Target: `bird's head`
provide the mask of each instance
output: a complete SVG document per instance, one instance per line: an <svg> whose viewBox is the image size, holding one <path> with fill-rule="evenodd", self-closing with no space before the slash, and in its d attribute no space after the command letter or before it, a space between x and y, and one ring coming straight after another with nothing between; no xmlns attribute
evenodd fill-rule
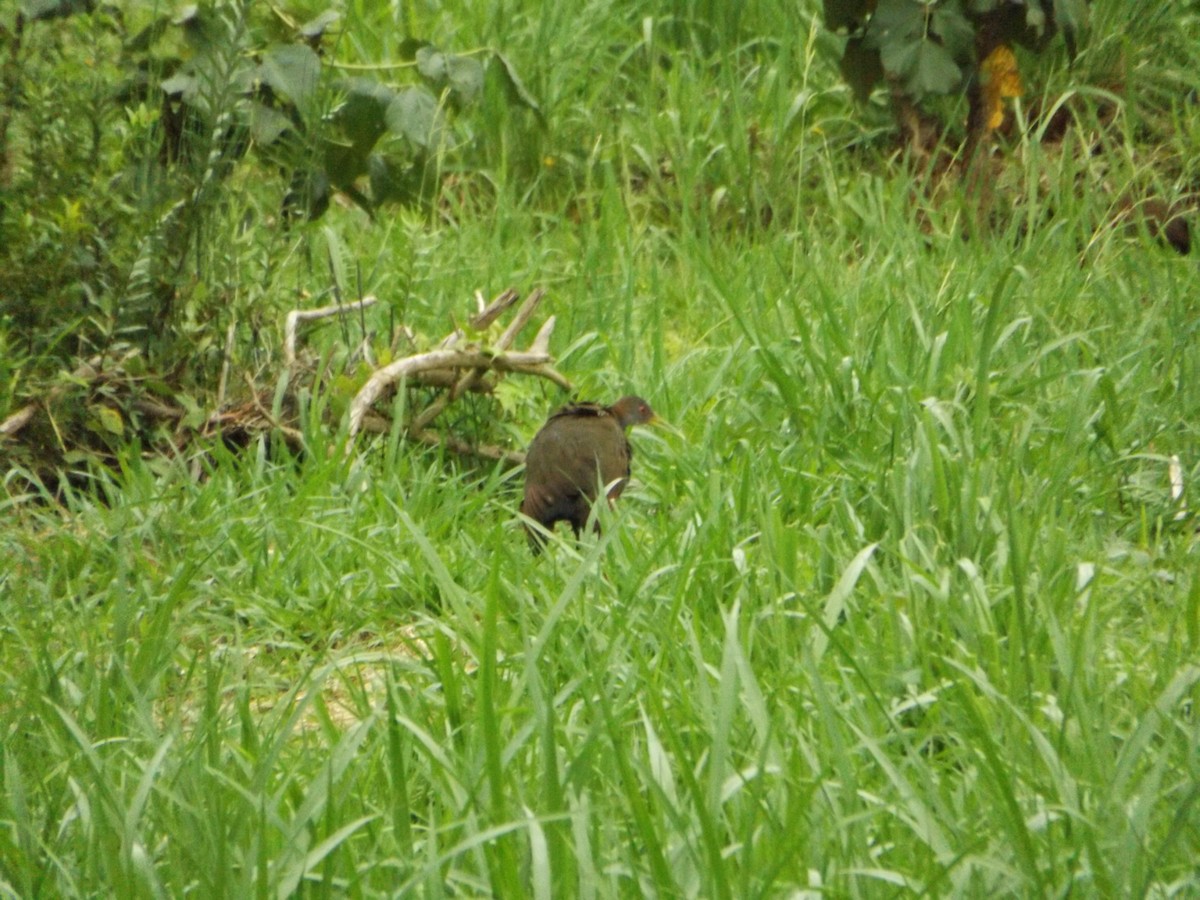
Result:
<svg viewBox="0 0 1200 900"><path fill-rule="evenodd" d="M623 429L636 425L648 424L656 421L658 417L651 408L647 401L637 396L624 396L609 408Z"/></svg>

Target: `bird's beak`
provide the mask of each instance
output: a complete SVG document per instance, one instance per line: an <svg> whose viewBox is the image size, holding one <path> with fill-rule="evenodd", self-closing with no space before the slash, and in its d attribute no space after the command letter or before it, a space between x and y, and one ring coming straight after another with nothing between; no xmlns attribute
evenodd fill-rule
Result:
<svg viewBox="0 0 1200 900"><path fill-rule="evenodd" d="M663 418L656 414L652 414L652 418L645 424L668 432L682 439L683 435L679 429Z"/></svg>

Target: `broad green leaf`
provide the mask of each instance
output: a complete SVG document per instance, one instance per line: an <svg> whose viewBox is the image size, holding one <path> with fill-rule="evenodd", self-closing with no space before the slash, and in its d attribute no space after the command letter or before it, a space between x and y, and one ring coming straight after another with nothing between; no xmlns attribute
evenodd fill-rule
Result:
<svg viewBox="0 0 1200 900"><path fill-rule="evenodd" d="M434 46L429 42L421 39L409 37L402 41L398 46L396 52L398 59L405 62L415 62L418 51L424 48Z"/></svg>
<svg viewBox="0 0 1200 900"><path fill-rule="evenodd" d="M299 30L302 37L309 41L314 41L322 37L329 27L341 18L341 12L330 8L302 25Z"/></svg>
<svg viewBox="0 0 1200 900"><path fill-rule="evenodd" d="M170 96L181 96L186 100L190 100L195 94L198 86L196 78L189 74L178 73L164 80L160 84L161 89Z"/></svg>
<svg viewBox="0 0 1200 900"><path fill-rule="evenodd" d="M456 55L446 56L446 69L448 81L452 89L461 101L470 102L476 99L482 91L484 76L484 69L482 64L474 58Z"/></svg>
<svg viewBox="0 0 1200 900"><path fill-rule="evenodd" d="M173 23L181 28L186 42L197 52L208 52L228 42L232 37L217 15L209 8L191 4L181 8Z"/></svg>
<svg viewBox="0 0 1200 900"><path fill-rule="evenodd" d="M533 111L539 120L545 121L540 105L529 91L509 60L501 52L493 52L492 61L498 65L489 66L489 70L495 69L499 74L511 102L515 102Z"/></svg>
<svg viewBox="0 0 1200 900"><path fill-rule="evenodd" d="M952 90L960 83L961 75L959 68L945 48L932 41L919 39L914 41L887 41L881 51L881 60L885 70L904 81L907 90L916 97L934 93L946 93Z"/></svg>
<svg viewBox="0 0 1200 900"><path fill-rule="evenodd" d="M906 43L923 38L925 30L926 6L913 0L881 0L868 25L866 36L883 50L886 44L900 42Z"/></svg>
<svg viewBox="0 0 1200 900"><path fill-rule="evenodd" d="M100 404L93 404L90 408L98 423L100 429L119 438L124 434L124 423L121 414L114 408Z"/></svg>
<svg viewBox="0 0 1200 900"><path fill-rule="evenodd" d="M909 89L918 95L933 93L948 93L959 85L961 78L961 72L950 53L943 47L931 41L921 41L917 51L915 69L909 82Z"/></svg>
<svg viewBox="0 0 1200 900"><path fill-rule="evenodd" d="M312 48L304 44L277 45L271 47L265 52L259 74L263 81L278 93L284 95L298 106L306 107L315 95L321 72L320 58Z"/></svg>
<svg viewBox="0 0 1200 900"><path fill-rule="evenodd" d="M410 87L399 92L389 105L386 114L386 126L391 132L403 136L412 143L426 149L436 147L442 140L442 125L440 111L436 100L426 89Z"/></svg>
<svg viewBox="0 0 1200 900"><path fill-rule="evenodd" d="M335 118L352 145L364 155L387 129L386 112L395 95L391 89L370 79L360 78L342 85L347 92L346 98L335 112Z"/></svg>
<svg viewBox="0 0 1200 900"><path fill-rule="evenodd" d="M903 79L907 81L915 70L920 39L892 39L884 42L880 45L880 58L882 66L886 73Z"/></svg>
<svg viewBox="0 0 1200 900"><path fill-rule="evenodd" d="M253 140L260 145L268 145L274 142L285 131L293 125L288 117L278 110L257 102L252 102L250 109L250 133Z"/></svg>
<svg viewBox="0 0 1200 900"><path fill-rule="evenodd" d="M963 14L957 2L938 7L934 12L931 21L933 31L941 39L942 45L953 58L961 59L970 55L975 45L975 29Z"/></svg>
<svg viewBox="0 0 1200 900"><path fill-rule="evenodd" d="M418 49L415 56L419 73L426 79L436 86L440 86L447 78L447 60L446 55L431 45L426 45Z"/></svg>

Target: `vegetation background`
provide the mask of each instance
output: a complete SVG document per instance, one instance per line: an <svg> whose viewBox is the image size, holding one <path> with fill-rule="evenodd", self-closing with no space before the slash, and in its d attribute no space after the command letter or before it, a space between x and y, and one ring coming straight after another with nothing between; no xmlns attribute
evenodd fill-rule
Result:
<svg viewBox="0 0 1200 900"><path fill-rule="evenodd" d="M1200 351L1196 262L1157 241L1129 198L1187 198L1200 185L1200 8L1097 0L1071 66L1061 45L1018 57L1027 93L989 149L986 207L937 163L900 154L886 96L858 108L836 70L842 44L813 2L677 0L390 4L348 0L322 39L321 86L294 132L336 120L343 73L415 85L414 38L486 65L470 102L444 93L447 140L390 144L421 180L357 180L405 201L375 208L301 177L303 156L262 154L264 131L238 138L236 66L324 10L229 3L180 11L156 34L157 5L22 4L61 17L26 21L18 59L13 8L5 6L0 412L34 399L72 398L34 439L1 443L6 492L0 497L0 896L948 896L1193 896L1200 892L1200 609L1194 487L1200 477ZM520 473L415 447L396 428L344 458L339 412L364 370L346 354L366 336L387 349L403 326L435 339L507 285L548 288L558 365L588 398L641 392L678 430L636 432L635 480L601 536L530 559L516 516ZM495 396L466 398L443 417L446 431L524 446L561 394L511 378ZM330 377L319 390L289 392L279 354L285 312L362 293L384 303L311 339ZM233 393L248 378L303 434L302 454L266 437L179 441L208 418L218 379ZM172 150L160 82L209 47L226 45L224 92ZM963 138L964 99L936 99L945 155ZM164 430L133 397L178 403L189 418ZM242 43L196 38L213 21ZM1048 134L1056 109L1069 110L1070 127ZM400 391L393 414L425 397Z"/></svg>

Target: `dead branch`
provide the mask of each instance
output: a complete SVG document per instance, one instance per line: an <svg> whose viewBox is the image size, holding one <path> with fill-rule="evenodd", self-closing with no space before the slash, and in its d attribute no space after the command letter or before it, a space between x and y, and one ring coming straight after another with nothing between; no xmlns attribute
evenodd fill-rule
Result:
<svg viewBox="0 0 1200 900"><path fill-rule="evenodd" d="M556 317L552 315L548 317L539 330L529 348L530 352L541 353L548 353L548 348L550 336L553 332L556 322Z"/></svg>
<svg viewBox="0 0 1200 900"><path fill-rule="evenodd" d="M497 348L503 350L507 349L526 325L540 304L545 295L545 291L538 287L529 296L518 309L513 321L497 341Z"/></svg>
<svg viewBox="0 0 1200 900"><path fill-rule="evenodd" d="M434 350L396 361L376 371L359 391L350 405L350 433L352 438L360 430L363 417L366 411L381 395L385 389L419 372L451 368L490 368L498 372L529 371L546 365L551 359L548 355L516 352L493 354L478 350Z"/></svg>
<svg viewBox="0 0 1200 900"><path fill-rule="evenodd" d="M448 369L444 370L434 370L418 373L410 379L410 383L424 387L452 389L459 383L460 375L456 370ZM474 393L489 394L493 392L497 382L490 378L484 378L469 386L468 390Z"/></svg>
<svg viewBox="0 0 1200 900"><path fill-rule="evenodd" d="M15 434L25 427L37 411L38 405L33 402L23 407L0 422L0 437L7 437Z"/></svg>
<svg viewBox="0 0 1200 900"><path fill-rule="evenodd" d="M314 321L368 308L379 302L376 296L367 296L358 301L346 304L336 304L309 310L296 309L288 313L285 322L285 333L284 354L286 366L292 367L295 362L295 349L297 332L299 323Z"/></svg>
<svg viewBox="0 0 1200 900"><path fill-rule="evenodd" d="M228 325L221 369L218 381L216 404L217 409L223 406L232 362L237 321L236 317L231 319Z"/></svg>
<svg viewBox="0 0 1200 900"><path fill-rule="evenodd" d="M508 288L489 304L485 304L481 293L476 292L476 296L479 312L469 320L470 327L477 331L483 331L505 312L518 300L520 295L515 289Z"/></svg>
<svg viewBox="0 0 1200 900"><path fill-rule="evenodd" d="M428 406L413 415L404 427L410 438L427 444L433 441L452 450L515 463L518 457L499 448L475 448L429 432L428 427L448 406L467 392L490 392L505 374L516 373L545 378L567 390L571 389L570 382L553 368L548 348L555 321L552 315L542 324L528 350L523 352L511 349L516 339L533 317L545 296L545 290L533 290L518 307L513 319L492 345L487 346L468 341L465 332L456 328L431 350L401 359L375 371L353 399L350 406L348 451L370 415L374 419L371 408L389 388L404 381L440 387L444 389ZM520 296L510 288L486 306L477 294L480 311L469 323L475 331L487 328L516 303Z"/></svg>
<svg viewBox="0 0 1200 900"><path fill-rule="evenodd" d="M482 381L486 369L481 367L463 375L450 391L440 396L415 418L408 428L411 435L420 435L434 419L465 392ZM505 352L532 316L545 294L543 289L539 288L534 290L519 308L513 321L497 340L494 351ZM506 309L514 303L518 296L514 290L508 289L494 303L482 312L478 318L489 323L496 318L492 308Z"/></svg>
<svg viewBox="0 0 1200 900"><path fill-rule="evenodd" d="M40 407L44 407L48 414L54 405L68 388L67 384L61 383L51 389L42 400L29 403L7 417L0 424L0 438L11 437L21 431L33 418ZM101 355L95 355L87 360L80 362L70 374L68 381L76 384L94 381L100 377Z"/></svg>
<svg viewBox="0 0 1200 900"><path fill-rule="evenodd" d="M178 421L184 418L187 413L181 408L171 406L146 397L134 398L132 405L135 410L157 421Z"/></svg>
<svg viewBox="0 0 1200 900"><path fill-rule="evenodd" d="M264 420L273 428L282 433L289 442L298 447L304 447L305 443L303 433L296 429L279 422L276 418L262 403L253 381L247 373L244 378L251 393L252 402Z"/></svg>

